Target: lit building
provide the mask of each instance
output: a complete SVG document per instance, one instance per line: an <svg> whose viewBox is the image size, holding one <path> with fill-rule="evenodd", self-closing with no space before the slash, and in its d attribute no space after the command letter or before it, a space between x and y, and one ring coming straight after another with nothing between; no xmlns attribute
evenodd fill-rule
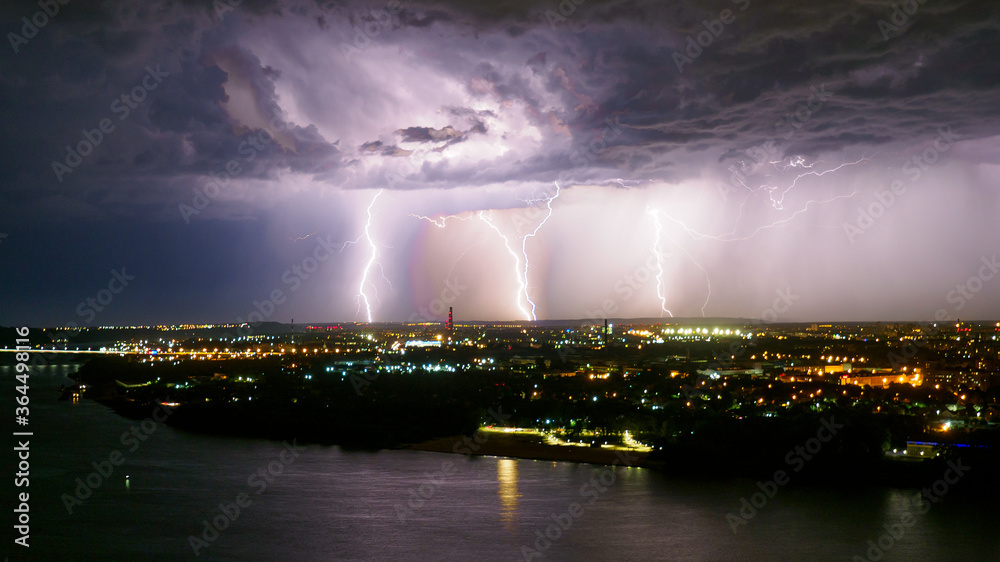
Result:
<svg viewBox="0 0 1000 562"><path fill-rule="evenodd" d="M874 387L878 386L887 387L892 383L907 383L915 387L920 386L923 382L923 376L919 368L915 368L912 372L908 373L859 373L855 375L843 375L840 379L840 384L845 385L870 386Z"/></svg>

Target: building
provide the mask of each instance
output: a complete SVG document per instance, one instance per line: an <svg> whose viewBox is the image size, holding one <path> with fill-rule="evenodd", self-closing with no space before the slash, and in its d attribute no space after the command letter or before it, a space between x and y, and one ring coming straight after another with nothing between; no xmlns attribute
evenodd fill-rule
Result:
<svg viewBox="0 0 1000 562"><path fill-rule="evenodd" d="M850 385L880 387L886 388L892 383L907 383L913 386L920 386L923 382L923 376L919 368L915 368L912 372L875 373L865 372L860 372L842 375L840 379L840 385Z"/></svg>

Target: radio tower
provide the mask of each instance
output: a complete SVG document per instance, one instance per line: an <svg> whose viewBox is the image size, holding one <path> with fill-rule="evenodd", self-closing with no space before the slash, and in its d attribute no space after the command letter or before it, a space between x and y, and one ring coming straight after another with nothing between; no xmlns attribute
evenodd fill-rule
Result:
<svg viewBox="0 0 1000 562"><path fill-rule="evenodd" d="M449 307L449 311L448 320L446 326L446 328L449 333L450 334L453 330L453 307Z"/></svg>

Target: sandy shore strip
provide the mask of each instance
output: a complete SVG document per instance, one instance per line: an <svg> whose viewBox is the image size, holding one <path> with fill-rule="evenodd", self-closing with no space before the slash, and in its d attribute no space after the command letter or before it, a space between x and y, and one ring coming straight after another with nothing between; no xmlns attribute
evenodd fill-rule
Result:
<svg viewBox="0 0 1000 562"><path fill-rule="evenodd" d="M509 433L479 430L475 436L457 436L441 438L421 443L403 446L402 449L449 453L507 457L523 459L572 462L626 466L644 466L648 453L631 450L547 444L540 435L529 433Z"/></svg>

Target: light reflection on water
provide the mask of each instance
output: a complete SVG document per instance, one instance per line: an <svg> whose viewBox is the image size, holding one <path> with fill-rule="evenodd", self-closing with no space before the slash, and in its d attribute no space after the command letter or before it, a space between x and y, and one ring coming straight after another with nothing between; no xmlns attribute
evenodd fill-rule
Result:
<svg viewBox="0 0 1000 562"><path fill-rule="evenodd" d="M501 519L504 523L506 528L513 531L517 526L517 513L518 501L521 497L518 491L518 465L517 460L502 458L497 460L497 479L499 483L498 493L501 505Z"/></svg>
<svg viewBox="0 0 1000 562"><path fill-rule="evenodd" d="M545 528L574 502L584 505L584 512L546 553L544 560L826 560L865 557L869 544L911 512L915 520L881 560L928 559L979 559L1000 549L1000 535L991 530L989 502L950 496L921 515L914 505L915 490L863 489L842 491L786 486L735 535L727 525L726 513L740 508L740 498L758 490L754 480L679 480L648 469L618 469L615 481L596 498L581 495L581 489L606 469L592 465L439 454L415 451L348 452L335 447L311 446L258 496L247 478L279 456L283 446L277 442L207 436L160 427L135 450L125 447L120 439L133 423L86 399L77 404L57 401L59 387L76 367L57 365L33 371L31 380L32 430L31 446L32 554L41 559L130 559L159 560L194 559L187 537L201 533L203 520L218 516L220 503L232 503L239 493L249 493L253 502L197 559L258 560L435 560L448 559L521 560L521 545L534 544L536 530ZM115 450L123 452L126 462L71 516L61 499ZM457 466L411 520L400 524L393 506L403 501L447 460ZM0 366L0 403L13 404L13 369Z"/></svg>

